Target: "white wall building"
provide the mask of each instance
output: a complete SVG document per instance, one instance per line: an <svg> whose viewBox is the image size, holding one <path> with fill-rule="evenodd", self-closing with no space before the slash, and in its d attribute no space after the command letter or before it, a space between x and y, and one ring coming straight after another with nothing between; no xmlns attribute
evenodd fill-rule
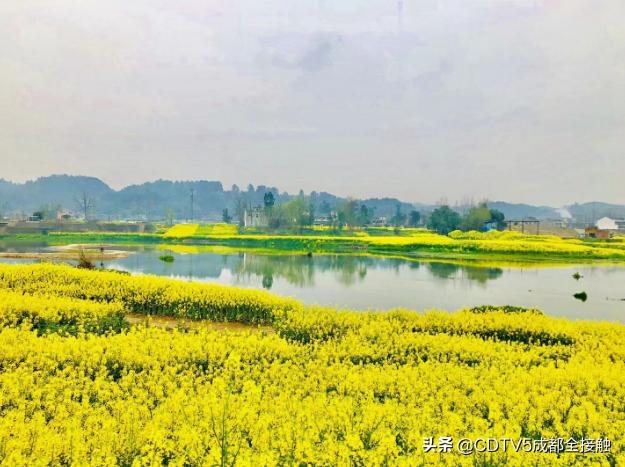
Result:
<svg viewBox="0 0 625 467"><path fill-rule="evenodd" d="M625 220L617 220L607 217L603 217L596 222L596 227L603 230L610 230L614 231L619 230L625 230Z"/></svg>
<svg viewBox="0 0 625 467"><path fill-rule="evenodd" d="M259 207L255 207L251 209L246 209L244 213L244 227L268 227L268 218L263 208Z"/></svg>

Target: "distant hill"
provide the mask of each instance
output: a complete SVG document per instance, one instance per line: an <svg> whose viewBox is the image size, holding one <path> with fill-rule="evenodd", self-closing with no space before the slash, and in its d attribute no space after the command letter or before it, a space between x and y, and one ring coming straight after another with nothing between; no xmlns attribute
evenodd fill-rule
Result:
<svg viewBox="0 0 625 467"><path fill-rule="evenodd" d="M566 207L572 216L578 219L582 222L592 223L603 217L609 217L615 219L625 219L625 206L605 203L601 202L588 202L590 203L574 204Z"/></svg>
<svg viewBox="0 0 625 467"><path fill-rule="evenodd" d="M81 193L85 192L95 199L105 199L115 193L111 188L99 179L92 177L54 175L48 177L44 177L21 184L0 180L0 207L9 212L22 211L30 212L37 209L43 205L59 205L66 208L74 207L76 197Z"/></svg>
<svg viewBox="0 0 625 467"><path fill-rule="evenodd" d="M235 185L229 190L225 190L221 182L215 181L178 181L160 180L129 186L117 191L113 189L97 178L83 176L54 175L21 184L0 179L0 212L29 214L44 207L59 208L80 213L77 198L83 193L93 200L95 217L103 219L164 219L170 217L179 220L189 219L191 215L191 193L193 192L193 217L198 220L214 221L221 219L223 209L227 208L233 215L238 200L243 199L246 204L262 205L265 193L269 191L273 193L277 203L283 203L295 196L285 192L281 192L275 187L260 185L256 187L248 186L244 191ZM367 207L375 209L375 215L391 217L395 212L397 204L406 214L413 208L411 204L392 198L361 200ZM311 196L319 209L322 205L332 210L344 199L325 192L312 192Z"/></svg>
<svg viewBox="0 0 625 467"><path fill-rule="evenodd" d="M522 219L532 217L538 219L547 219L560 218L561 215L558 209L546 206L536 206L525 204L515 204L499 201L497 202L492 202L488 203L489 207L496 209L504 213L506 219Z"/></svg>
<svg viewBox="0 0 625 467"><path fill-rule="evenodd" d="M0 179L0 213L15 213L28 214L47 206L53 209L57 207L74 212L80 212L76 200L84 192L95 202L94 216L101 219L139 219L156 220L168 218L183 220L191 218L191 192L193 192L193 216L195 220L216 221L221 219L223 209L227 208L233 216L237 202L243 199L246 204L262 205L265 193L269 191L273 193L277 203L283 203L298 195L279 191L278 188L261 185L255 187L251 185L242 190L236 185L226 190L220 181L179 181L159 180L129 186L119 190L114 190L98 178L85 176L54 175L23 183L15 183ZM601 217L625 218L625 206L596 202L572 205L560 209L552 207L510 203L498 201L489 203L490 207L502 211L507 219L520 219L530 217L540 219L557 218L569 214L579 222L590 223ZM358 201L373 209L376 217L384 216L390 219L395 214L397 205L405 215L414 209L424 214L437 207L433 205L401 201L395 198L371 198ZM326 192L312 192L310 195L320 215L324 210L333 209L345 199Z"/></svg>
<svg viewBox="0 0 625 467"><path fill-rule="evenodd" d="M373 198L362 201L368 208L373 210L375 216L386 216L389 220L396 212L397 206L399 205L402 212L406 214L415 209L414 205L409 203L403 202L395 198Z"/></svg>

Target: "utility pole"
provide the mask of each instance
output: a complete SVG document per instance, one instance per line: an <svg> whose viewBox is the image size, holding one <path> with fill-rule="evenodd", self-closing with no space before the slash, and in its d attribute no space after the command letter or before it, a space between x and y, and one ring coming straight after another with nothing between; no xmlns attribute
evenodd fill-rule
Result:
<svg viewBox="0 0 625 467"><path fill-rule="evenodd" d="M190 192L190 208L191 220L190 218L191 223L193 223L194 217L194 199L195 191L193 187Z"/></svg>

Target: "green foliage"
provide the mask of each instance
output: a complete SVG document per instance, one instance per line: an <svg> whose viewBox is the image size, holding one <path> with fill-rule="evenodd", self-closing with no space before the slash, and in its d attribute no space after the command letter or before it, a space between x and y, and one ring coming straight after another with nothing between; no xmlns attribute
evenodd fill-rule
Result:
<svg viewBox="0 0 625 467"><path fill-rule="evenodd" d="M243 227L245 223L245 211L247 206L247 202L244 194L239 194L235 200L235 216L237 220L240 227Z"/></svg>
<svg viewBox="0 0 625 467"><path fill-rule="evenodd" d="M226 207L222 212L222 219L224 223L228 224L232 221L232 217L229 213L228 209Z"/></svg>
<svg viewBox="0 0 625 467"><path fill-rule="evenodd" d="M495 223L498 230L503 230L506 226L505 219L505 215L500 211L496 209L490 209L490 221Z"/></svg>
<svg viewBox="0 0 625 467"><path fill-rule="evenodd" d="M421 218L421 213L415 210L412 210L409 215L409 219L408 222L409 226L414 228L418 225Z"/></svg>
<svg viewBox="0 0 625 467"><path fill-rule="evenodd" d="M461 218L459 214L446 205L443 205L432 212L428 220L428 228L445 235L452 231L457 230L461 223Z"/></svg>
<svg viewBox="0 0 625 467"><path fill-rule="evenodd" d="M329 215L332 210L332 209L329 203L325 200L323 200L319 208L319 210L320 214L325 215Z"/></svg>
<svg viewBox="0 0 625 467"><path fill-rule="evenodd" d="M485 224L491 220L491 212L485 203L483 203L478 206L472 207L467 214L461 221L460 229L466 231L485 231Z"/></svg>
<svg viewBox="0 0 625 467"><path fill-rule="evenodd" d="M396 210L394 215L391 219L391 224L396 227L400 227L404 225L406 221L406 215L401 211L401 207L398 203L396 206Z"/></svg>
<svg viewBox="0 0 625 467"><path fill-rule="evenodd" d="M57 214L61 207L60 205L48 204L43 204L34 212L33 212L32 216L39 219L43 221L56 220Z"/></svg>
<svg viewBox="0 0 625 467"><path fill-rule="evenodd" d="M314 218L314 206L308 197L303 196L299 196L292 199L283 205L275 206L270 209L270 227L277 228L288 226L309 226L313 224Z"/></svg>
<svg viewBox="0 0 625 467"><path fill-rule="evenodd" d="M163 255L159 257L159 260L168 263L172 263L176 260L175 259L172 255Z"/></svg>
<svg viewBox="0 0 625 467"><path fill-rule="evenodd" d="M359 212L358 207L358 203L353 199L349 198L337 205L338 221L338 227L341 228L345 226L349 226L350 227L358 225Z"/></svg>
<svg viewBox="0 0 625 467"><path fill-rule="evenodd" d="M372 215L373 215L373 211L372 209L368 209L366 205L365 204L361 204L359 209L358 216L358 224L362 226L368 225L370 223Z"/></svg>
<svg viewBox="0 0 625 467"><path fill-rule="evenodd" d="M270 208L274 206L275 202L275 199L273 193L269 191L264 194L264 205L266 208Z"/></svg>

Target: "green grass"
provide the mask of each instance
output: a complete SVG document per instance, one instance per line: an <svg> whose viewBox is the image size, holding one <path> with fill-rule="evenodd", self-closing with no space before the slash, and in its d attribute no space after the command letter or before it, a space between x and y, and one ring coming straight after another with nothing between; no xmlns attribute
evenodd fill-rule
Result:
<svg viewBox="0 0 625 467"><path fill-rule="evenodd" d="M58 245L74 243L163 244L224 246L232 248L263 250L269 252L366 254L414 258L466 259L553 261L568 261L583 262L600 260L625 262L625 243L620 239L610 241L567 239L551 236L535 236L509 232L480 233L476 232L453 232L448 236L438 235L423 229L408 229L372 228L356 230L342 230L338 235L334 230L326 228L304 228L297 234L281 231L260 233L258 229L244 229L240 234L234 224L199 225L190 236L170 236L164 234L110 233L91 232L79 233L20 234L0 236L0 240L16 242L45 242L51 245Z"/></svg>

